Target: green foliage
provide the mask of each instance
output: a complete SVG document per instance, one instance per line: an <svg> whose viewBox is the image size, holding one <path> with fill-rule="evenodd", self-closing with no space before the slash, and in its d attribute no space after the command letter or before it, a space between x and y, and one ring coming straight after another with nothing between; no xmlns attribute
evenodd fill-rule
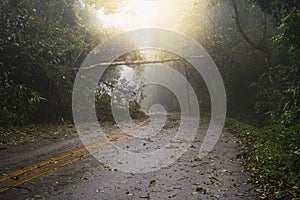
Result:
<svg viewBox="0 0 300 200"><path fill-rule="evenodd" d="M252 172L251 181L259 185L259 189L257 190L262 198L267 199L296 199L300 197L300 148L300 125L298 124L288 128L285 127L279 123L275 123L269 126L259 129L253 127L243 123L238 122L229 118L227 121L227 126L236 132L240 137L242 143L243 157L247 169Z"/></svg>
<svg viewBox="0 0 300 200"><path fill-rule="evenodd" d="M269 73L265 73L261 78L258 84L260 91L258 94L258 101L256 107L258 112L263 114L267 113L270 117L270 121L279 120L283 125L288 126L292 126L299 123L299 109L300 95L299 86L300 88L299 75L300 75L298 66L294 65L290 67L282 66L280 65L273 68L272 75Z"/></svg>
<svg viewBox="0 0 300 200"><path fill-rule="evenodd" d="M271 0L267 1L255 0L251 0L254 2L265 12L269 14L273 17L276 24L278 28L279 32L276 36L273 37L277 38L275 40L281 43L284 42L292 45L291 48L299 48L300 34L299 35L300 15L300 2L297 0Z"/></svg>
<svg viewBox="0 0 300 200"><path fill-rule="evenodd" d="M141 108L140 104L135 100L131 101L129 103L129 109L130 115L132 118L133 119L142 119L147 117L145 113L140 110Z"/></svg>
<svg viewBox="0 0 300 200"><path fill-rule="evenodd" d="M100 122L109 121L115 122L114 121L114 117L112 111L111 105L112 101L112 97L107 93L106 93L96 96L96 111L97 117ZM146 117L145 113L140 110L141 108L140 104L135 100L131 100L133 101L129 101L129 105L123 105L125 110L127 106L128 106L130 115L132 119L141 119L146 118ZM123 117L122 116L118 116L119 119ZM118 101L120 100L119 98Z"/></svg>
<svg viewBox="0 0 300 200"><path fill-rule="evenodd" d="M64 124L44 124L25 126L19 126L11 127L8 129L0 129L0 142L2 150L11 146L20 146L24 144L35 142L38 144L43 144L54 140L61 141L68 138L73 137L77 134L75 126L72 124L62 123Z"/></svg>
<svg viewBox="0 0 300 200"><path fill-rule="evenodd" d="M90 7L86 6L81 6L73 0L56 0L50 1L36 0L32 1L28 0L19 0L15 1L1 1L0 8L0 59L1 107L0 111L1 119L1 127L5 127L15 125L19 125L27 123L72 120L71 105L71 94L76 71L87 54L100 42L118 31L112 30L103 30L100 26L100 22L98 28L88 23L93 19L96 19L96 15L90 13ZM88 2L98 7L102 7L112 12L121 1L110 1L102 0Z"/></svg>
<svg viewBox="0 0 300 200"><path fill-rule="evenodd" d="M281 124L283 124L289 126L296 124L300 124L300 118L299 120L300 112L300 86L299 84L297 85L292 85L282 92L281 99L281 109Z"/></svg>
<svg viewBox="0 0 300 200"><path fill-rule="evenodd" d="M229 1L209 0L210 1L198 0L194 2L193 6L182 19L180 30L197 40L210 54L217 65L222 75L226 89L229 115L237 117L246 118L255 116L256 95L259 89L252 84L257 81L261 74L265 72L264 62L264 56L260 52L253 50L249 46L241 37L236 27L232 14L232 7ZM260 18L255 15L260 15L259 9L246 4L239 2L240 7L241 19L243 23L243 27L251 39L257 41L262 34Z"/></svg>
<svg viewBox="0 0 300 200"><path fill-rule="evenodd" d="M99 121L114 121L114 118L112 113L111 104L111 96L109 94L105 93L96 97L96 109L97 117Z"/></svg>
<svg viewBox="0 0 300 200"><path fill-rule="evenodd" d="M2 127L6 127L12 124L24 124L28 122L32 117L40 105L41 101L46 100L41 97L38 93L28 88L21 84L17 84L12 81L9 76L8 71L5 71L0 78L0 83L2 86L0 89L0 123Z"/></svg>
<svg viewBox="0 0 300 200"><path fill-rule="evenodd" d="M118 6L122 3L126 2L126 0L113 0L115 1L107 0L85 0L83 1L91 5L92 5L97 8L103 8L106 14L107 13L111 13L115 11L116 11L116 9L120 7Z"/></svg>
<svg viewBox="0 0 300 200"><path fill-rule="evenodd" d="M299 34L300 8L299 1L290 0L288 1L253 1L265 12L274 17L274 25L277 30L275 34L273 35L272 40L275 49L279 54L281 59L276 61L273 68L269 71L262 75L258 84L260 92L258 94L257 111L263 114L269 114L271 121L279 121L283 126L290 127L299 124L300 113L299 112L299 107L300 95L299 90L300 84L299 41Z"/></svg>
<svg viewBox="0 0 300 200"><path fill-rule="evenodd" d="M83 46L79 36L79 30L76 26L75 16L73 12L73 1L50 1L52 2L19 0L20 1L10 1L3 5L1 14L1 48L0 57L2 76L1 81L8 82L7 87L1 88L6 91L5 101L5 108L11 108L1 111L3 126L23 124L31 120L39 121L53 119L63 114L53 112L53 110L58 111L70 104L70 97L74 72L71 67L71 63L78 51ZM37 111L37 107L41 99L40 95L48 101L42 101L38 111L34 115L32 111Z"/></svg>
<svg viewBox="0 0 300 200"><path fill-rule="evenodd" d="M128 80L124 79L119 80L120 78L120 72L124 69L121 67L114 67L110 68L107 68L100 81L97 88L95 105L97 117L100 122L107 121L114 121L114 117L112 111L112 102L116 107L115 109L125 110L129 109L129 113L132 119L136 119L145 118L146 116L144 112L140 111L141 107L137 99L142 95L139 91L136 85L130 84ZM136 60L141 59L140 53L135 51L124 55L119 58L121 60L126 60L131 59ZM124 116L120 116L120 111L117 116L119 120L126 120ZM134 68L135 72L139 72L139 68Z"/></svg>

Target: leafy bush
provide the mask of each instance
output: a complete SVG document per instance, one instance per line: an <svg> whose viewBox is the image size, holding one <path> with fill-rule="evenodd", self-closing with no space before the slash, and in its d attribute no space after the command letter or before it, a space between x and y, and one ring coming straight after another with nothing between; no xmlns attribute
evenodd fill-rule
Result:
<svg viewBox="0 0 300 200"><path fill-rule="evenodd" d="M104 94L100 96L99 96L96 101L96 111L97 117L100 122L109 121L110 121L114 122L114 118L111 107L111 96L108 95L108 94ZM129 112L132 119L142 119L146 117L146 114L140 110L141 107L139 103L138 102L133 100L129 102ZM122 116L118 116L119 119L122 119Z"/></svg>
<svg viewBox="0 0 300 200"><path fill-rule="evenodd" d="M296 199L300 197L300 124L287 128L280 123L270 125L259 129L231 119L227 119L227 126L231 128L237 132L241 138L243 157L247 169L252 172L251 181L259 185L258 191L261 197L261 198L274 199Z"/></svg>
<svg viewBox="0 0 300 200"><path fill-rule="evenodd" d="M130 102L129 105L129 109L130 115L132 118L133 119L141 119L146 117L146 114L142 111L140 110L141 108L140 104L135 100L134 100Z"/></svg>
<svg viewBox="0 0 300 200"><path fill-rule="evenodd" d="M1 71L0 80L0 123L2 128L6 128L12 125L23 125L32 119L33 115L38 109L40 105L41 101L46 100L40 96L37 92L29 88L22 84L16 84L11 78L11 72L5 69L4 65L0 65L1 66L0 73Z"/></svg>

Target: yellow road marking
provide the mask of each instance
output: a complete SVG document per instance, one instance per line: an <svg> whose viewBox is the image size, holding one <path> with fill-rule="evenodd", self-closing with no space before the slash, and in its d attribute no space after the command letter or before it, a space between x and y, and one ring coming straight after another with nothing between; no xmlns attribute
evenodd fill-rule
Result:
<svg viewBox="0 0 300 200"><path fill-rule="evenodd" d="M126 135L119 138L115 141L110 142L106 143L99 147L94 148L91 150L80 154L67 160L59 162L55 164L45 168L38 171L25 176L20 179L10 182L9 183L5 185L0 187L0 192L2 192L28 181L38 177L50 171L52 171L58 168L66 165L75 161L79 160L79 159L84 157L89 154L101 149L105 148L105 147L113 144L125 139L139 131L136 131L129 134L126 134ZM147 122L149 120L146 120L143 124Z"/></svg>
<svg viewBox="0 0 300 200"><path fill-rule="evenodd" d="M22 174L34 169L44 166L51 163L51 162L56 161L62 159L66 157L82 151L89 147L91 147L102 142L108 141L109 140L120 135L124 134L123 130L115 133L110 135L105 138L100 139L85 146L83 146L76 148L72 150L58 155L52 158L39 162L21 169L17 170L6 175L0 177L0 181L4 181L12 177L15 177ZM138 124L137 126L140 126L148 122L150 120L148 119ZM133 126L131 129L130 127L127 131L134 128ZM0 191L1 193L1 189Z"/></svg>
<svg viewBox="0 0 300 200"><path fill-rule="evenodd" d="M59 162L46 168L40 170L23 177L22 178L11 182L5 185L0 187L0 192L2 192L28 181L38 177L50 171L52 171L58 168L66 165L73 162L78 160L96 151L104 148L117 142L125 139L129 137L131 135L125 135L125 136L118 138L119 139L113 142L106 143L103 145L99 147L93 149L89 152L87 151L69 159L64 161Z"/></svg>
<svg viewBox="0 0 300 200"><path fill-rule="evenodd" d="M0 181L3 181L8 179L11 177L15 177L24 173L31 170L44 166L54 161L55 161L59 160L68 156L76 153L86 149L86 146L82 146L72 150L58 155L52 158L39 162L21 169L15 171L7 175L0 177ZM106 138L104 138L102 139L92 143L91 146L101 142L106 141ZM118 132L111 136L116 136L120 134L122 134L122 132ZM111 137L107 138L107 139L111 139L109 138ZM89 144L88 146L90 146Z"/></svg>

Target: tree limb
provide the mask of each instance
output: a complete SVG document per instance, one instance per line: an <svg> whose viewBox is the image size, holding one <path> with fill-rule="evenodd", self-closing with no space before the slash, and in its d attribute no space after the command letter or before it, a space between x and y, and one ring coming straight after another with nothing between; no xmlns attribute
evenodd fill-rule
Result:
<svg viewBox="0 0 300 200"><path fill-rule="evenodd" d="M163 63L177 61L181 61L184 59L180 58L172 58L168 59L160 60L156 60L144 61L146 60L140 61L121 61L111 62L99 63L92 65L91 65L87 67L83 67L80 69L89 70L87 69L92 69L96 67L116 66L123 65L135 65L148 64L152 64ZM193 56L195 57L186 58L189 59L201 58L204 56Z"/></svg>
<svg viewBox="0 0 300 200"><path fill-rule="evenodd" d="M235 16L234 18L236 23L237 29L241 35L244 40L253 48L263 53L265 57L266 65L267 69L270 70L271 70L273 66L272 67L271 55L267 47L266 42L267 24L267 17L265 13L264 12L263 21L263 34L262 39L259 44L255 44L247 35L243 29L240 22L238 7L237 6L235 0L231 0L233 6L234 14L235 12Z"/></svg>
<svg viewBox="0 0 300 200"><path fill-rule="evenodd" d="M264 42L266 42L267 26L267 17L266 13L262 14L264 15L263 18L263 36L261 41Z"/></svg>
<svg viewBox="0 0 300 200"><path fill-rule="evenodd" d="M235 0L231 0L233 7L235 15L234 17L236 24L238 30L245 41L251 46L256 49L261 51L261 49L252 41L251 40L244 31L241 25L239 16L239 12L237 6L235 2Z"/></svg>

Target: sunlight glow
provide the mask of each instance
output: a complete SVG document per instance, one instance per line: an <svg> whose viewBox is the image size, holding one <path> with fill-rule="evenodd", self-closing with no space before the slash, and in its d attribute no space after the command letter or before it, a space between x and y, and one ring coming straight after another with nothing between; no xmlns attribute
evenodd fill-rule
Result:
<svg viewBox="0 0 300 200"><path fill-rule="evenodd" d="M130 0L120 11L114 14L106 15L104 15L101 11L100 14L100 18L102 19L104 27L105 26L114 26L116 27L129 29L136 28L141 28L151 26L157 14L157 4L156 0Z"/></svg>
<svg viewBox="0 0 300 200"><path fill-rule="evenodd" d="M105 15L103 11L99 11L99 17L102 21L102 25L106 27L116 27L120 28L124 30L129 30L141 28L155 27L168 28L172 27L178 20L185 8L189 6L192 0L128 0L127 2L120 10L113 14Z"/></svg>

